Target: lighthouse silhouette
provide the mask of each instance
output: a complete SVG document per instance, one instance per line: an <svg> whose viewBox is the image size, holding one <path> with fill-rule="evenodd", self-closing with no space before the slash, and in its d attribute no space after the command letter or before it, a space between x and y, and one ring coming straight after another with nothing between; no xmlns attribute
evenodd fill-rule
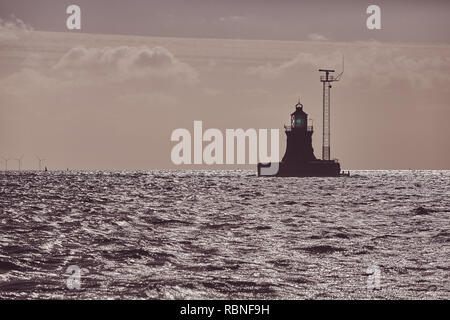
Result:
<svg viewBox="0 0 450 320"><path fill-rule="evenodd" d="M316 158L312 144L313 126L308 121L308 114L304 111L302 103L298 102L295 106L295 111L291 113L290 125L284 125L287 141L286 150L281 162L278 165L278 172L273 176L286 177L333 177L341 175L340 165L337 160L322 160ZM258 163L257 167L259 176L264 176L261 169L273 165L270 163Z"/></svg>
<svg viewBox="0 0 450 320"><path fill-rule="evenodd" d="M285 131L287 138L287 145L286 152L282 160L283 163L294 164L298 162L312 161L317 160L314 154L312 143L313 126L308 124L308 114L303 110L303 106L299 101L295 106L295 110L291 115L291 123L289 126L285 125Z"/></svg>
<svg viewBox="0 0 450 320"><path fill-rule="evenodd" d="M295 106L295 110L291 115L290 125L284 125L287 140L286 151L280 163L258 163L257 168L258 176L302 177L314 176L323 177L334 177L344 175L350 175L341 173L339 160L330 160L330 94L331 82L339 81L344 71L344 59L343 62L343 71L336 77L332 75L335 70L325 69L318 69L326 74L319 78L323 85L323 134L322 159L316 159L312 145L313 126L308 121L308 114L303 110L303 106L299 101Z"/></svg>

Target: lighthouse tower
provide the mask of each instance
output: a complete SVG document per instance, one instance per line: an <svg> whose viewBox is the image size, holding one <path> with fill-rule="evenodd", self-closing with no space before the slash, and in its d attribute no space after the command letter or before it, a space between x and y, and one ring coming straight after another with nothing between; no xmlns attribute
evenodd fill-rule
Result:
<svg viewBox="0 0 450 320"><path fill-rule="evenodd" d="M283 163L288 164L298 163L312 161L316 160L316 159L312 145L313 126L308 124L308 114L303 110L303 106L299 101L295 106L295 111L291 115L291 121L290 125L284 125L287 138L286 152L282 160Z"/></svg>
<svg viewBox="0 0 450 320"><path fill-rule="evenodd" d="M336 160L322 160L315 157L312 145L313 126L308 123L308 114L303 110L303 106L299 101L295 106L295 111L291 113L290 124L284 126L287 139L286 151L281 161L278 165L279 170L275 175L281 177L335 177L340 175L340 163ZM261 174L261 169L267 167L271 167L271 163L265 164L259 162L257 168L259 177Z"/></svg>

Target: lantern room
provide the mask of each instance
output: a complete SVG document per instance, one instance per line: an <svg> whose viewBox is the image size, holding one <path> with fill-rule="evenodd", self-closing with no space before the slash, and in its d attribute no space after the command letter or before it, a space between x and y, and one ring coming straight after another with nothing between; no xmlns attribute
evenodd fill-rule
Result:
<svg viewBox="0 0 450 320"><path fill-rule="evenodd" d="M308 115L303 111L303 105L299 102L298 102L295 107L295 111L291 114L291 128L294 129L301 129L306 130L307 128L308 121L307 119Z"/></svg>

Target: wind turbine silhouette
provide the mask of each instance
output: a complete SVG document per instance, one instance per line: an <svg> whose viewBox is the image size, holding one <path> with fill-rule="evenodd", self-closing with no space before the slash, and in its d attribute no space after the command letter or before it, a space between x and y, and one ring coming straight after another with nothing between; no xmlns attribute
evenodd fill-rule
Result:
<svg viewBox="0 0 450 320"><path fill-rule="evenodd" d="M22 161L24 155L21 156L21 157L13 159L16 160L18 163L18 170L21 171L21 167Z"/></svg>
<svg viewBox="0 0 450 320"><path fill-rule="evenodd" d="M8 169L8 161L12 159L8 158L2 157L5 163L5 171L9 170Z"/></svg>
<svg viewBox="0 0 450 320"><path fill-rule="evenodd" d="M44 161L46 161L46 159L42 159L37 156L35 157L38 159L39 165L39 171L41 171L41 168Z"/></svg>

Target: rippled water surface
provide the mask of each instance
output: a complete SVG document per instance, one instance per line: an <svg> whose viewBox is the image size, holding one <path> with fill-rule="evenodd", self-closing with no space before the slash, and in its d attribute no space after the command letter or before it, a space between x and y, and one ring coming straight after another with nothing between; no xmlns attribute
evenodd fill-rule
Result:
<svg viewBox="0 0 450 320"><path fill-rule="evenodd" d="M201 299L247 298L252 299L401 298L450 299L450 171L354 171L350 178L259 178L249 171L151 171L145 172L11 172L0 175L0 298L43 298L70 299L74 298ZM80 289L68 289L68 269L72 264L82 268ZM379 289L369 289L367 284L375 284L373 270L379 270Z"/></svg>

